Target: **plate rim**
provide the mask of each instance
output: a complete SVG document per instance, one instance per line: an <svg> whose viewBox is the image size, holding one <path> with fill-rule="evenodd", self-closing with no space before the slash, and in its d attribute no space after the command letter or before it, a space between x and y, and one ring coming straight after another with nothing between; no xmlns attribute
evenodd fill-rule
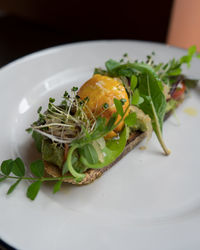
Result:
<svg viewBox="0 0 200 250"><path fill-rule="evenodd" d="M74 46L85 45L104 43L121 43L126 42L135 43L150 44L162 46L163 48L167 48L167 47L178 50L182 51L182 52L187 50L185 49L174 46L168 45L164 43L160 43L151 41L146 41L123 39L115 39L111 40L102 40L84 41L80 41L71 43L63 44L51 47L34 52L19 58L7 64L0 68L0 76L2 72L6 70L9 70L10 67L15 67L15 66L25 62L27 62L30 60L34 60L34 58L37 58L42 57L50 53L56 53L56 51L61 50L66 47ZM9 246L15 247L12 243L5 241L5 243L11 245ZM4 240L0 235L0 240L4 241Z"/></svg>

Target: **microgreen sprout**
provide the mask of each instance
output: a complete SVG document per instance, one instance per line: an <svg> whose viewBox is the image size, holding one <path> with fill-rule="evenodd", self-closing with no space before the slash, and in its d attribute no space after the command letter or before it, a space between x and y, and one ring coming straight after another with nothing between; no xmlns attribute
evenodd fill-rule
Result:
<svg viewBox="0 0 200 250"><path fill-rule="evenodd" d="M108 103L104 103L103 106L104 109L108 109L109 108L109 104Z"/></svg>
<svg viewBox="0 0 200 250"><path fill-rule="evenodd" d="M84 127L88 132L91 132L95 125L95 119L93 115L91 119L88 119L88 113L92 114L90 110L89 112L86 104L89 100L89 98L85 98L85 100L81 100L77 93L78 88L74 86L71 90L72 92L70 96L66 90L63 96L64 99L59 107L54 104L55 100L54 98L49 98L48 108L47 111L41 114L41 107L38 109L39 117L38 121L32 124L31 128L38 133L50 139L55 142L60 143L71 143L75 139L83 137L85 133L82 128Z"/></svg>
<svg viewBox="0 0 200 250"><path fill-rule="evenodd" d="M123 105L128 101L124 98L120 99L120 100L122 104Z"/></svg>

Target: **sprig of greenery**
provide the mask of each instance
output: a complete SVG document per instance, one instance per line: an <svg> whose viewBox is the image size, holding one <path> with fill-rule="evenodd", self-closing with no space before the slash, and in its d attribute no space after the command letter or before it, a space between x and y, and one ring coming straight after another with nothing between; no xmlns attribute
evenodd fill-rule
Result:
<svg viewBox="0 0 200 250"><path fill-rule="evenodd" d="M166 63L163 63L155 64L153 60L153 56L156 54L148 56L148 58L147 63L152 66L160 79L165 82L165 83L170 85L174 83L174 79L176 79L176 77L182 74L182 67L185 63L189 69L190 65L191 67L191 62L193 58L193 57L200 58L200 53L197 53L197 49L195 45L194 45L190 47L189 48L186 55L183 56L178 59L173 58Z"/></svg>
<svg viewBox="0 0 200 250"><path fill-rule="evenodd" d="M130 100L130 104L134 105L140 108L145 113L151 117L152 123L153 128L164 151L167 156L169 152L162 138L162 129L163 121L166 110L166 100L163 94L163 83L170 85L176 82L176 78L182 73L182 67L185 63L189 68L192 58L195 57L200 58L200 54L197 53L196 46L191 46L188 50L187 55L183 56L179 59L172 59L167 63L163 63L155 64L153 58L155 54L153 51L151 55L147 56L146 62L140 62L136 61L132 63L128 58L127 55L121 60L119 62L111 59L106 62L105 65L106 69L103 73L106 75L113 77L118 77L123 81L129 95Z"/></svg>
<svg viewBox="0 0 200 250"><path fill-rule="evenodd" d="M8 179L16 180L10 187L7 192L8 195L11 194L22 180L27 180L33 182L28 186L26 194L29 199L34 200L36 197L40 189L42 184L45 182L52 181L56 181L56 182L53 188L53 193L55 193L59 191L61 187L62 182L66 179L68 178L72 179L73 177L69 176L55 177L44 177L44 164L42 160L38 160L31 163L30 165L30 169L31 173L36 177L28 177L25 173L25 167L23 162L20 158L16 158L15 160L10 159L2 162L0 170L0 182L6 181Z"/></svg>

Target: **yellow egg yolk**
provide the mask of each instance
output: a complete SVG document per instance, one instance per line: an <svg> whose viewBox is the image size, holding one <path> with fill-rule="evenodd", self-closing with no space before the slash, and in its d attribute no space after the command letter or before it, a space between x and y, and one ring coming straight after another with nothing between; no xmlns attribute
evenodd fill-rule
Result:
<svg viewBox="0 0 200 250"><path fill-rule="evenodd" d="M95 74L93 77L83 84L78 93L78 94L82 100L88 97L89 99L87 103L87 105L95 117L101 116L106 118L107 122L109 120L112 115L112 114L116 112L116 109L114 103L114 98L119 99L117 100L125 99L126 101L123 106L123 110L125 111L129 105L129 101L127 93L122 83L116 79L98 74ZM106 139L114 137L121 131L124 125L124 121L122 121L114 130L110 132L106 135ZM121 118L118 114L118 116L116 122L117 124ZM105 111L104 104L108 104L108 107ZM123 119L128 115L129 111L128 109ZM88 113L89 118L90 118L90 114Z"/></svg>

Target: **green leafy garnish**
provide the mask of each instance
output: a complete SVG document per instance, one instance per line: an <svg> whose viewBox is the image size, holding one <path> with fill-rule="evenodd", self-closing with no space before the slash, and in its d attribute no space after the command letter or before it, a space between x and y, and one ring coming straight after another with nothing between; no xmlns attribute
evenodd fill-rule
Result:
<svg viewBox="0 0 200 250"><path fill-rule="evenodd" d="M137 122L137 118L136 113L130 113L125 119L124 121L127 126L131 127Z"/></svg>
<svg viewBox="0 0 200 250"><path fill-rule="evenodd" d="M35 131L33 131L32 136L33 140L34 139L36 147L39 153L40 151L41 153L42 144L43 136L37 132Z"/></svg>
<svg viewBox="0 0 200 250"><path fill-rule="evenodd" d="M8 175L11 173L12 167L12 163L13 163L12 159L8 159L10 160L6 160L2 162L1 166L1 170L3 174L7 176Z"/></svg>
<svg viewBox="0 0 200 250"><path fill-rule="evenodd" d="M63 182L63 180L58 180L60 181L57 181L53 188L53 192L54 194L58 192L60 189Z"/></svg>
<svg viewBox="0 0 200 250"><path fill-rule="evenodd" d="M59 191L61 185L64 179L69 179L67 178L73 179L73 177L72 176L52 177L44 177L44 165L43 161L39 160L36 161L30 164L30 170L35 177L29 177L25 175L25 169L23 161L19 158L17 158L14 160L10 159L10 160L3 161L0 168L0 182L2 182L6 180L7 179L16 180L9 188L7 192L7 194L11 194L16 188L22 180L26 180L33 181L29 186L27 190L27 197L33 200L35 199L41 187L42 183L50 181L56 181L56 183L53 189L53 193Z"/></svg>
<svg viewBox="0 0 200 250"><path fill-rule="evenodd" d="M27 197L31 199L32 200L34 200L36 197L40 189L42 182L39 180L34 182L28 187L27 192Z"/></svg>
<svg viewBox="0 0 200 250"><path fill-rule="evenodd" d="M11 185L7 192L7 194L11 194L17 186L21 181L23 179L18 179L15 183Z"/></svg>
<svg viewBox="0 0 200 250"><path fill-rule="evenodd" d="M89 143L87 144L82 147L81 148L81 155L87 159L90 164L96 164L98 161L99 160L98 157L97 153L93 145Z"/></svg>
<svg viewBox="0 0 200 250"><path fill-rule="evenodd" d="M123 111L122 102L119 100L115 98L114 99L114 103L118 114L122 117L124 113Z"/></svg>
<svg viewBox="0 0 200 250"><path fill-rule="evenodd" d="M131 77L130 82L130 86L132 91L134 91L137 85L138 81L137 77L133 74Z"/></svg>
<svg viewBox="0 0 200 250"><path fill-rule="evenodd" d="M11 172L17 176L19 177L23 177L25 174L25 169L23 161L19 158L16 159L16 160L12 162L12 167Z"/></svg>
<svg viewBox="0 0 200 250"><path fill-rule="evenodd" d="M99 169L109 165L110 164L122 153L126 145L127 139L129 135L129 131L127 127L126 126L120 134L118 140L114 139L108 140L105 147L102 151L105 156L103 162L98 162L94 164L91 164L88 160L87 158L82 155L81 156L80 158L81 162L89 168L95 169Z"/></svg>
<svg viewBox="0 0 200 250"><path fill-rule="evenodd" d="M40 178L44 176L44 169L43 162L40 160L39 160L32 162L30 165L30 169L33 174L37 177L41 177Z"/></svg>
<svg viewBox="0 0 200 250"><path fill-rule="evenodd" d="M162 91L163 89L162 83L151 66L143 63L130 63L130 62L118 65L119 64L114 64L113 59L112 61L113 67L107 68L109 75L117 77L124 76L132 80L132 84L131 88L133 92L131 99L131 104L137 105L140 109L144 111L144 113L149 115L152 120L152 124L153 128L162 147L166 155L168 155L170 151L166 147L162 138L162 131L163 121L166 109L166 100L164 95ZM137 80L135 79L137 74ZM138 88L136 89L137 84ZM105 65L109 65L108 63Z"/></svg>

